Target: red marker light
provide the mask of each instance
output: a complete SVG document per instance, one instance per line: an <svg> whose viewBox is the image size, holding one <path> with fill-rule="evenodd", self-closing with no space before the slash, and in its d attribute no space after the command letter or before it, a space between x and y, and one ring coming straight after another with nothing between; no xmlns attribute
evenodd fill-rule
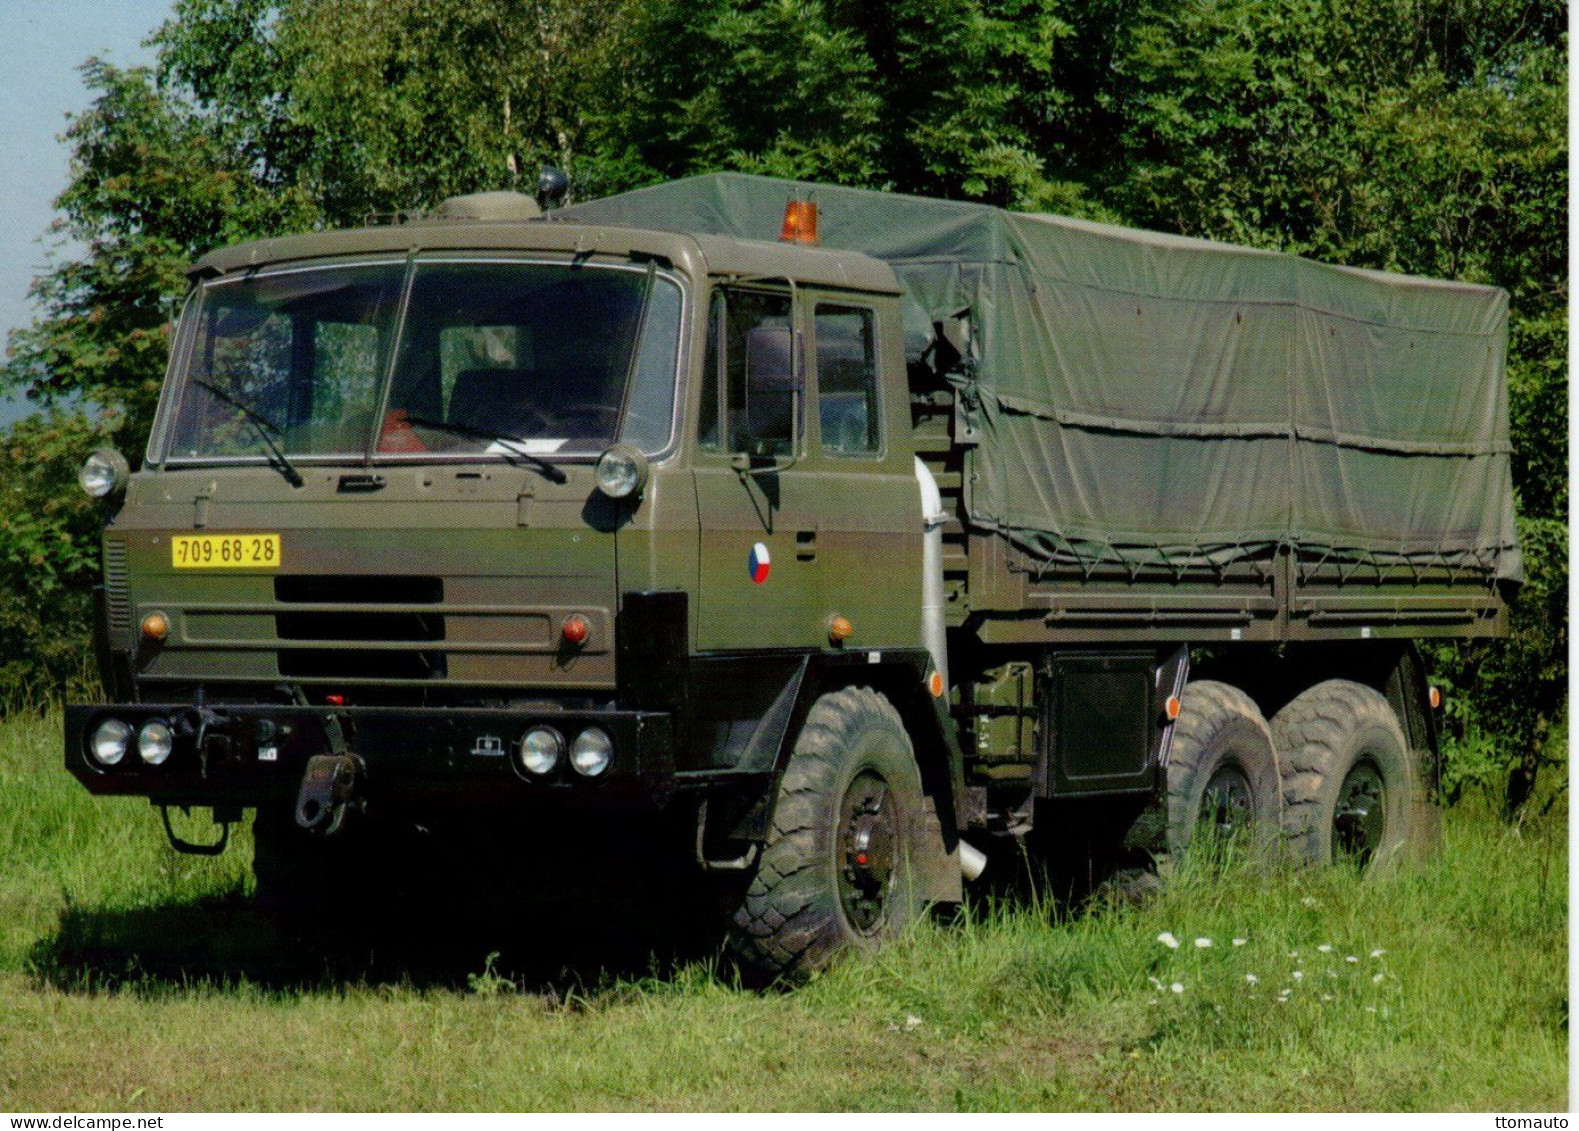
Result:
<svg viewBox="0 0 1579 1131"><path fill-rule="evenodd" d="M857 865L865 867L869 863L869 858L865 853L858 854L855 858Z"/></svg>
<svg viewBox="0 0 1579 1131"><path fill-rule="evenodd" d="M573 614L567 617L562 626L562 636L567 643L578 646L585 643L589 636L590 630L587 620L579 614Z"/></svg>
<svg viewBox="0 0 1579 1131"><path fill-rule="evenodd" d="M332 706L344 706L346 700L344 694L329 694L325 696L325 703Z"/></svg>

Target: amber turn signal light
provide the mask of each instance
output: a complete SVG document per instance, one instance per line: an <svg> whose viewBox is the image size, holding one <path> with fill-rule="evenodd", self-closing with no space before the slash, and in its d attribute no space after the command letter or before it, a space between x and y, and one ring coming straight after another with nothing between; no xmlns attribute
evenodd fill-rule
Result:
<svg viewBox="0 0 1579 1131"><path fill-rule="evenodd" d="M841 644L853 634L853 625L844 616L836 615L830 619L828 626L828 634L830 641L836 644Z"/></svg>
<svg viewBox="0 0 1579 1131"><path fill-rule="evenodd" d="M1176 696L1171 696L1166 700L1165 707L1165 714L1168 721L1176 721L1179 716L1181 708L1181 704L1180 699Z"/></svg>
<svg viewBox="0 0 1579 1131"><path fill-rule="evenodd" d="M141 624L141 632L144 638L150 641L161 641L167 637L170 626L168 617L160 611L150 614L144 618Z"/></svg>
<svg viewBox="0 0 1579 1131"><path fill-rule="evenodd" d="M573 614L566 618L562 626L562 637L569 644L577 646L584 644L588 639L590 632L589 624L585 618L579 614Z"/></svg>
<svg viewBox="0 0 1579 1131"><path fill-rule="evenodd" d="M1432 710L1437 710L1441 708L1443 701L1443 695L1439 687L1431 686L1428 692L1429 703Z"/></svg>

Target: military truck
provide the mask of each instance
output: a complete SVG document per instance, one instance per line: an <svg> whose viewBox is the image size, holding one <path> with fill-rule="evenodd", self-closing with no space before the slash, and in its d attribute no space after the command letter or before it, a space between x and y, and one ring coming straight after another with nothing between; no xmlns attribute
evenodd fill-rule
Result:
<svg viewBox="0 0 1579 1131"><path fill-rule="evenodd" d="M84 489L108 500L96 636L109 702L68 708L66 766L92 793L150 798L177 848L209 852L253 809L259 891L285 901L321 882L352 886L380 865L375 853L341 876L333 845L403 825L507 828L525 862L542 836L593 835L655 813L685 833L659 846L716 886L735 953L764 974L794 974L892 935L931 904L957 902L991 846L1040 832L1111 848L1149 811L1166 824L1160 848L1179 853L1202 828L1244 831L1299 861L1385 863L1430 841L1436 704L1417 641L1499 635L1520 569L1512 516L1505 373L1506 295L1494 289L1322 265L1282 254L976 205L721 173L552 210L510 192L453 199L428 216L221 248L194 264L161 401L140 470L103 451L83 467ZM211 809L214 837L171 826L170 809Z"/></svg>

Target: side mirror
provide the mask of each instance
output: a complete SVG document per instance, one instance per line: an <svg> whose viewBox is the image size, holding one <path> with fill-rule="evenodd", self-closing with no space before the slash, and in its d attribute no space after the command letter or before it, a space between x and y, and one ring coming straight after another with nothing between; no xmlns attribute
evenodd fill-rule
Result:
<svg viewBox="0 0 1579 1131"><path fill-rule="evenodd" d="M794 332L788 326L759 326L748 330L745 340L745 369L744 440L750 454L770 456L794 455L798 447L801 409L799 376L796 365Z"/></svg>

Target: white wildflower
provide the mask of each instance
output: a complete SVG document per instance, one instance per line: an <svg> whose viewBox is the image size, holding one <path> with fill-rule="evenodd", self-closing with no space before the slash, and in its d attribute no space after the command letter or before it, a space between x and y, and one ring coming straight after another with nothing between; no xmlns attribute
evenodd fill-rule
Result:
<svg viewBox="0 0 1579 1131"><path fill-rule="evenodd" d="M1345 961L1348 963L1356 963L1360 960L1356 956L1350 955L1345 957Z"/></svg>
<svg viewBox="0 0 1579 1131"><path fill-rule="evenodd" d="M1160 1003L1157 998L1150 998L1147 1002L1148 1005L1154 1006Z"/></svg>
<svg viewBox="0 0 1579 1131"><path fill-rule="evenodd" d="M1256 984L1259 980L1256 974L1252 973L1246 973L1244 977L1245 981L1250 984Z"/></svg>
<svg viewBox="0 0 1579 1131"><path fill-rule="evenodd" d="M1366 1006L1365 1011L1373 1014L1377 1012L1377 1007L1373 1006Z"/></svg>
<svg viewBox="0 0 1579 1131"><path fill-rule="evenodd" d="M1292 974L1292 978L1297 981L1302 980L1304 976L1303 971L1295 970Z"/></svg>
<svg viewBox="0 0 1579 1131"><path fill-rule="evenodd" d="M1194 941L1195 947L1203 949L1213 947L1213 939L1206 937L1197 937Z"/></svg>
<svg viewBox="0 0 1579 1131"><path fill-rule="evenodd" d="M1381 957L1387 952L1381 948L1371 950L1370 956L1372 959Z"/></svg>
<svg viewBox="0 0 1579 1131"><path fill-rule="evenodd" d="M1148 976L1148 982L1156 989L1161 990L1163 985L1157 977L1153 976Z"/></svg>
<svg viewBox="0 0 1579 1131"><path fill-rule="evenodd" d="M1303 905L1308 908L1315 907L1317 902L1314 897L1306 896L1301 901Z"/></svg>
<svg viewBox="0 0 1579 1131"><path fill-rule="evenodd" d="M1173 982L1170 987L1171 991L1175 994L1182 994L1184 991L1184 986L1178 982Z"/></svg>
<svg viewBox="0 0 1579 1131"><path fill-rule="evenodd" d="M1246 945L1248 940L1243 937L1234 937L1231 944L1235 947Z"/></svg>
<svg viewBox="0 0 1579 1131"><path fill-rule="evenodd" d="M1373 984L1379 984L1384 980L1385 974L1378 972L1372 976L1372 980Z"/></svg>
<svg viewBox="0 0 1579 1131"><path fill-rule="evenodd" d="M921 1018L913 1014L907 1016L904 1023L904 1027L905 1031L912 1031L921 1026L923 1022Z"/></svg>
<svg viewBox="0 0 1579 1131"><path fill-rule="evenodd" d="M1157 937L1158 942L1171 949L1177 949L1180 945L1178 940L1170 931L1163 931Z"/></svg>
<svg viewBox="0 0 1579 1131"><path fill-rule="evenodd" d="M1296 960L1299 958L1300 954L1299 950L1293 950L1289 952L1289 958Z"/></svg>
<svg viewBox="0 0 1579 1131"><path fill-rule="evenodd" d="M1330 994L1322 994L1320 999L1324 1002L1330 1002L1336 1000L1334 995Z"/></svg>
<svg viewBox="0 0 1579 1131"><path fill-rule="evenodd" d="M1325 943L1318 945L1317 950L1322 953L1329 953L1333 951L1333 946L1329 943Z"/></svg>

